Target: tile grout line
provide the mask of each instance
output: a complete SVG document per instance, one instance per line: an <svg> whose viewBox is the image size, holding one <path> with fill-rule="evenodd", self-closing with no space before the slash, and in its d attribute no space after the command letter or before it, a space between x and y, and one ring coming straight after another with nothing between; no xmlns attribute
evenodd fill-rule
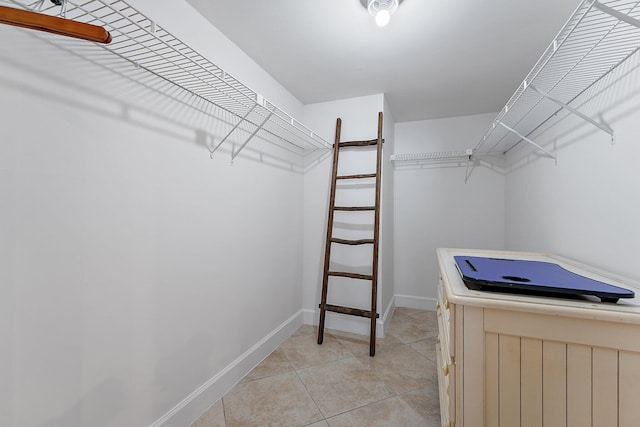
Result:
<svg viewBox="0 0 640 427"><path fill-rule="evenodd" d="M280 350L284 356L290 368L294 373L311 399L317 411L321 415L322 419L304 425L307 426L312 425L323 421L328 424L330 419L346 414L350 412L396 398L411 408L411 406L405 401L403 397L424 387L419 386L400 392L395 392L387 383L368 363L359 360L365 354L359 355L342 342L344 341L350 344L360 344L356 340L350 341L348 337L342 340L327 329L326 334L332 337L338 344L348 355L336 359L299 368L295 367L290 357L282 346L287 340L300 336L304 336L308 335L312 336L317 335L317 331L312 331L299 335L292 335L273 351ZM389 395L385 397L379 398L372 396L375 400L354 407L327 417L321 409L318 403L302 379L300 372L309 369L345 360L350 358L353 358L381 384ZM387 335L397 341L397 345L390 346L389 351L393 348L399 348L403 346L413 352L419 357L431 363L435 362L422 352L412 347L412 345L436 337L428 336L406 342L403 341L392 333L387 332ZM220 399L222 406L222 410L225 426L227 426L227 409L224 401L225 395ZM250 380L245 382L252 382L288 373L286 372L267 375L263 377ZM415 318L407 313L398 312L393 314L400 314L409 317L412 322L420 323L419 319ZM403 327L400 335L402 336Z"/></svg>
<svg viewBox="0 0 640 427"><path fill-rule="evenodd" d="M301 383L311 399L319 413L321 414L322 420L329 424L325 415L319 407L317 403L308 389L306 384L304 382L299 376L298 371L293 364L289 358L286 351L283 348L283 352L293 371L298 379ZM315 334L311 333L308 335L317 335L317 330ZM310 425L312 424L307 424Z"/></svg>
<svg viewBox="0 0 640 427"><path fill-rule="evenodd" d="M328 417L321 411L319 407L318 408L320 412L324 417L324 420L328 422L328 419L334 418L336 417L350 412L367 406L381 402L385 400L390 399L398 397L399 399L400 395L396 393L388 387L384 381L380 380L388 391L393 395L389 396L361 405L352 408L332 415ZM317 407L317 404L313 398L311 397L314 402ZM364 368L369 369L368 366ZM343 358L338 360L344 360ZM353 356L355 357L357 361L357 357ZM331 363L330 361L326 363ZM305 387L306 390L306 384Z"/></svg>
<svg viewBox="0 0 640 427"><path fill-rule="evenodd" d="M298 371L294 369L294 372L296 376L303 386L322 417L322 420L326 421L328 419L327 418L320 408L310 392L307 387L303 380L302 380L298 374ZM320 421L315 421L318 422ZM311 424L306 424L309 425Z"/></svg>
<svg viewBox="0 0 640 427"><path fill-rule="evenodd" d="M296 376L303 386L305 390L308 394L315 406L318 411L321 415L322 416L322 420L326 421L326 418L324 414L320 409L317 403L311 394L306 385L302 380L298 374L298 371L293 364L289 358L286 351L282 349L284 355L287 360L288 361ZM308 334L311 335L315 335L316 334L310 333ZM277 347L280 348L281 346Z"/></svg>
<svg viewBox="0 0 640 427"><path fill-rule="evenodd" d="M318 408L324 419L328 424L328 420L355 410L390 399L397 397L400 398L400 395L390 388L383 379L378 376L373 369L363 363L359 360L359 356L355 354L350 350L344 346L343 347L352 355L347 357L337 359L327 362L299 369L294 369L298 377L305 387L311 398ZM311 368L344 360L349 358L354 358L359 363L382 383L385 388L391 395L365 404L356 406L347 410L334 414L328 417L320 409L317 403L298 374L298 371L305 370ZM339 338L333 337L341 344Z"/></svg>
<svg viewBox="0 0 640 427"><path fill-rule="evenodd" d="M327 419L335 417L372 404L377 403L390 398L397 397L399 396L392 390L391 390L383 380L379 378L377 374L367 366L366 366L358 359L358 355L355 354L349 349L341 343L339 338L331 334L341 347L343 347L351 356L340 358L326 362L298 369L294 369L294 371L308 393L314 403L323 417L323 420L329 423ZM392 395L387 397L370 402L333 415L329 417L327 417L318 405L318 404L302 379L299 375L299 371L347 359L352 358L362 365L365 369L370 370L375 377L379 379L384 386ZM285 351L285 357L287 357Z"/></svg>
<svg viewBox="0 0 640 427"><path fill-rule="evenodd" d="M341 360L346 359L350 357L343 357L345 358L340 358L332 361L297 369L291 364L294 369L295 374L303 385L305 389L314 403L320 413L323 417L323 419L328 425L327 417L324 413L320 408L318 404L302 379L299 374L298 371L311 368ZM327 333L333 337L338 343L341 346L349 353L352 355L350 356L357 360L357 357L349 349L342 345L336 337L326 331L325 333ZM285 351L285 356L288 360L288 357Z"/></svg>

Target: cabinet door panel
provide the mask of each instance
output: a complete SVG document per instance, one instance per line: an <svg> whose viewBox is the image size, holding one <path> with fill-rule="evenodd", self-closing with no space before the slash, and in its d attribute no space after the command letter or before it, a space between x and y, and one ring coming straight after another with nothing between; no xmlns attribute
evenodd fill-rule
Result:
<svg viewBox="0 0 640 427"><path fill-rule="evenodd" d="M499 426L516 426L520 425L520 376L521 372L520 367L520 338L506 335L500 335L498 339L499 355Z"/></svg>
<svg viewBox="0 0 640 427"><path fill-rule="evenodd" d="M542 341L537 339L521 338L521 418L523 427L543 427L542 412Z"/></svg>
<svg viewBox="0 0 640 427"><path fill-rule="evenodd" d="M592 352L593 372L593 388L592 392L593 404L593 427L608 427L617 425L618 405L618 354L616 350L595 347Z"/></svg>
<svg viewBox="0 0 640 427"><path fill-rule="evenodd" d="M490 333L485 334L485 379L486 421L485 425L492 426L499 426L499 386L498 382L499 376L499 355L498 334Z"/></svg>
<svg viewBox="0 0 640 427"><path fill-rule="evenodd" d="M640 389L640 354L636 353L623 352L619 352L619 424L620 427L628 427L637 426L640 419L640 404L638 401L638 392Z"/></svg>
<svg viewBox="0 0 640 427"><path fill-rule="evenodd" d="M543 341L543 425L546 427L566 427L566 344L550 341Z"/></svg>
<svg viewBox="0 0 640 427"><path fill-rule="evenodd" d="M591 425L591 373L592 365L591 355L592 347L571 344L567 346L567 427L582 427Z"/></svg>
<svg viewBox="0 0 640 427"><path fill-rule="evenodd" d="M472 425L480 420L484 420L484 370L485 366L484 359L484 343L483 312L483 308L464 306L463 344L464 350L462 355L463 359L463 409L463 423L468 423Z"/></svg>

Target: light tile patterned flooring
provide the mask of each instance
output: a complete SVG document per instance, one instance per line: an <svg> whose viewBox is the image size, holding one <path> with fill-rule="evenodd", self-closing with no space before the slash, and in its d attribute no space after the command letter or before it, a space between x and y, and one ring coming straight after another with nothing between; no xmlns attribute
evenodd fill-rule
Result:
<svg viewBox="0 0 640 427"><path fill-rule="evenodd" d="M304 325L195 422L191 427L279 426L342 427L374 426L433 427L440 426L440 417L436 365L437 322L435 312L404 308L395 308L386 337L377 341L376 357L372 358L368 355L368 337L332 330L325 331L324 344L317 345L317 327Z"/></svg>

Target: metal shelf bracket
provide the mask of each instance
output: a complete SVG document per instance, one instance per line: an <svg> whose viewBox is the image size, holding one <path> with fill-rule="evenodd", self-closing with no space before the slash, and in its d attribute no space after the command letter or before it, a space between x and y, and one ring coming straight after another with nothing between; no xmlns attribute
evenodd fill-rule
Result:
<svg viewBox="0 0 640 427"><path fill-rule="evenodd" d="M600 123L587 116L579 111L568 105L553 97L547 93L539 89L532 84L527 86L536 92L545 98L551 101L570 112L595 126L603 131L607 133L611 136L612 141L614 141L614 131L610 127L605 124Z"/></svg>
<svg viewBox="0 0 640 427"><path fill-rule="evenodd" d="M640 21L624 13L618 11L610 7L603 4L596 0L593 0L593 6L601 11L610 15L618 19L619 20L627 23L640 29Z"/></svg>
<svg viewBox="0 0 640 427"><path fill-rule="evenodd" d="M246 121L247 117L252 113L257 105L256 103L236 124L218 144L211 150L210 151L210 156L213 160L213 155L217 150L230 136L242 123Z"/></svg>
<svg viewBox="0 0 640 427"><path fill-rule="evenodd" d="M238 149L237 151L233 152L232 151L231 163L237 156L246 146L251 140L269 120L273 114L273 111L270 111L270 112L265 118L262 122L255 130L244 142Z"/></svg>
<svg viewBox="0 0 640 427"><path fill-rule="evenodd" d="M61 8L60 12L58 16L65 18L66 17L67 5L67 0L58 0L54 1L52 0L52 3L56 6L61 6ZM39 0L37 5L32 6L31 10L37 11L38 12L42 11L42 9L46 0Z"/></svg>
<svg viewBox="0 0 640 427"><path fill-rule="evenodd" d="M465 177L465 181L464 179L465 185L468 181L469 177L470 177L474 167L472 156L469 156L469 157L466 164Z"/></svg>
<svg viewBox="0 0 640 427"><path fill-rule="evenodd" d="M516 135L523 140L539 149L550 157L557 161L557 157L553 154L529 138L523 135L514 129L508 126L501 121L498 121L497 123L510 132L514 133Z"/></svg>
<svg viewBox="0 0 640 427"><path fill-rule="evenodd" d="M615 142L614 130L599 113L593 113L590 117L578 110L579 100L589 95L588 91L600 82L607 83L602 79L634 55L636 58L640 51L640 0L621 1L617 0L581 0L573 13L495 118L491 126L474 148L474 157L479 158L485 155L498 155L502 157L520 143L525 142L535 147L547 156L557 160L554 149L545 150L529 137L546 123L553 124L558 111L565 110L577 116L610 135L611 143Z"/></svg>

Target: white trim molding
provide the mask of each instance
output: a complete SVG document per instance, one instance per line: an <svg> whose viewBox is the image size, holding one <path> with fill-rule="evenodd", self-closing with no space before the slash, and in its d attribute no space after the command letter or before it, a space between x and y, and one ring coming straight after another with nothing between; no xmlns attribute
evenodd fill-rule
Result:
<svg viewBox="0 0 640 427"><path fill-rule="evenodd" d="M285 321L265 337L194 391L164 415L153 423L150 427L165 427L189 425L207 410L210 406L221 398L247 374L277 348L303 324L318 325L319 310L302 309ZM396 307L404 307L435 311L435 299L404 295L395 295L388 304L381 318L377 320L377 337L382 338L387 332L391 318ZM332 329L364 335L369 335L369 319L328 312L325 325L327 329Z"/></svg>
<svg viewBox="0 0 640 427"><path fill-rule="evenodd" d="M207 410L210 406L221 398L247 374L277 348L298 329L303 325L304 313L300 310L285 321L274 330L193 392L149 427L188 426Z"/></svg>
<svg viewBox="0 0 640 427"><path fill-rule="evenodd" d="M418 309L431 311L435 311L436 302L436 298L421 297L406 295L395 295L394 298L396 307L401 307Z"/></svg>

